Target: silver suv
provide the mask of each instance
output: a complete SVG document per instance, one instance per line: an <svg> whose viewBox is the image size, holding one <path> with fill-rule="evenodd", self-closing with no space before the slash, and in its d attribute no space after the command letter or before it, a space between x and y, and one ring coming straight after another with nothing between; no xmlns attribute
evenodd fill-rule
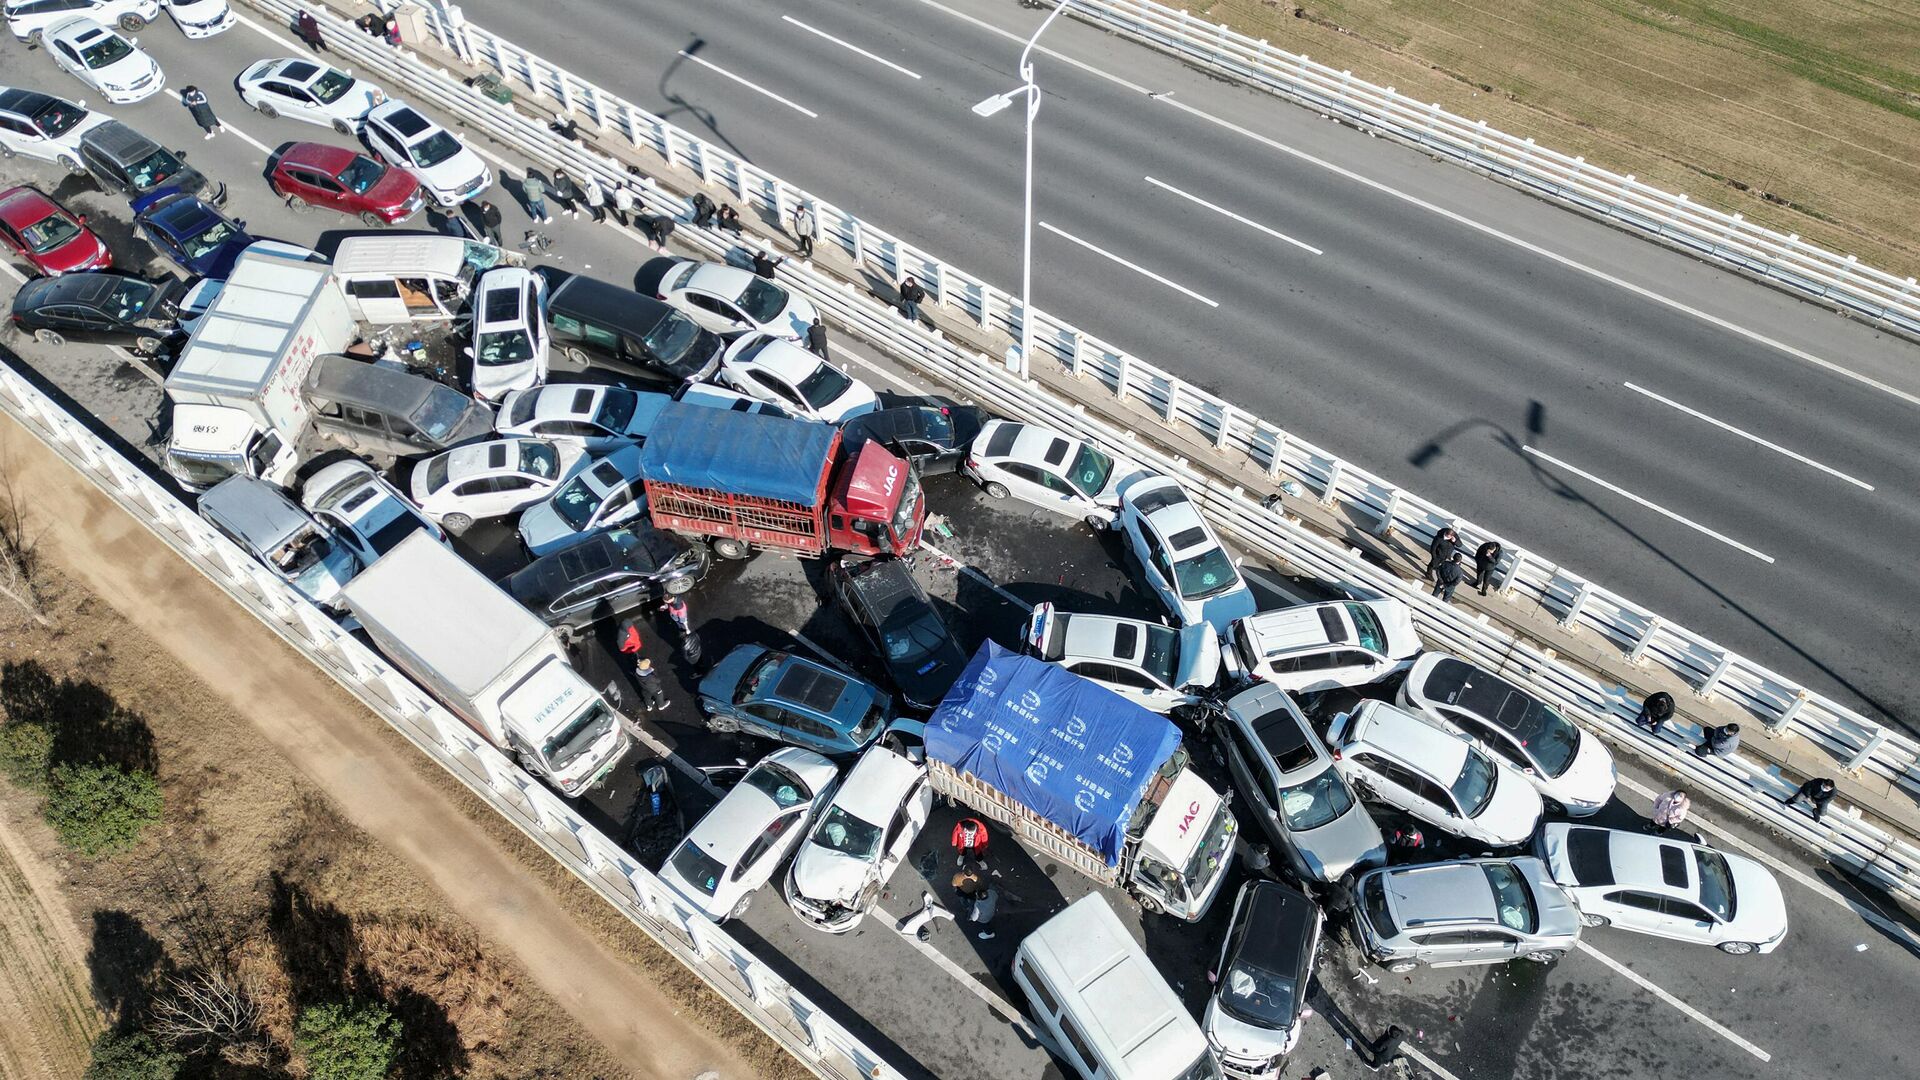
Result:
<svg viewBox="0 0 1920 1080"><path fill-rule="evenodd" d="M1582 920L1570 896L1553 880L1546 865L1535 857L1478 859L1381 869L1362 875L1357 884L1353 920L1361 948L1371 960L1399 973L1420 965L1447 966L1500 963L1519 958L1550 964L1572 949L1578 939Z"/></svg>

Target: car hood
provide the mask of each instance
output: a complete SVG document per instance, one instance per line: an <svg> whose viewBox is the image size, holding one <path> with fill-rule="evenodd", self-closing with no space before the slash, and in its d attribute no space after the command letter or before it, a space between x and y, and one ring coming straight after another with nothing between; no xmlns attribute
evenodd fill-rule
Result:
<svg viewBox="0 0 1920 1080"><path fill-rule="evenodd" d="M810 839L804 842L793 864L792 879L798 895L817 902L831 902L852 908L875 868L873 864L814 844Z"/></svg>
<svg viewBox="0 0 1920 1080"><path fill-rule="evenodd" d="M1558 800L1571 811L1596 809L1611 800L1616 784L1616 775L1613 755L1598 738L1584 731L1574 760L1562 775L1550 781ZM1577 808L1569 799L1582 805Z"/></svg>
<svg viewBox="0 0 1920 1080"><path fill-rule="evenodd" d="M427 168L413 168L413 173L422 183L440 190L451 192L484 174L487 169L480 158L469 148L462 148L459 152L444 161Z"/></svg>
<svg viewBox="0 0 1920 1080"><path fill-rule="evenodd" d="M67 242L54 250L35 256L34 260L49 274L61 274L84 268L99 268L99 260L108 256L108 249L92 231L83 226L82 231Z"/></svg>
<svg viewBox="0 0 1920 1080"><path fill-rule="evenodd" d="M525 509L518 524L518 533L522 543L530 553L537 556L543 554L577 534L570 524L564 520L549 502L541 502Z"/></svg>
<svg viewBox="0 0 1920 1080"><path fill-rule="evenodd" d="M889 663L888 670L900 692L903 703L914 708L930 711L938 706L959 676L970 658L950 638L941 648L911 667Z"/></svg>
<svg viewBox="0 0 1920 1080"><path fill-rule="evenodd" d="M1369 868L1386 864L1386 851L1384 837L1364 806L1357 799L1349 812L1318 828L1290 833L1308 869L1319 881L1334 882L1356 867Z"/></svg>
<svg viewBox="0 0 1920 1080"><path fill-rule="evenodd" d="M1371 609L1379 620L1386 639L1386 654L1402 664L1410 661L1423 650L1424 646L1413 623L1410 608L1403 604L1374 604Z"/></svg>
<svg viewBox="0 0 1920 1080"><path fill-rule="evenodd" d="M1280 1030L1250 1024L1239 1019L1220 1006L1217 992L1209 999L1203 1020L1203 1026L1209 1042L1225 1054L1244 1059L1262 1059L1276 1057L1289 1051L1297 1040L1300 1027L1298 1011L1288 1028Z"/></svg>
<svg viewBox="0 0 1920 1080"><path fill-rule="evenodd" d="M538 382L543 357L537 356L522 362L505 365L489 365L473 364L471 382L474 394L478 397L490 401L497 401L510 391L531 388ZM488 428L492 428L493 424L489 418Z"/></svg>
<svg viewBox="0 0 1920 1080"><path fill-rule="evenodd" d="M1221 659L1221 651L1217 634L1213 633L1210 626L1196 625L1180 630L1180 663L1175 673L1175 689L1185 689L1190 687L1209 688L1217 681Z"/></svg>
<svg viewBox="0 0 1920 1080"><path fill-rule="evenodd" d="M1210 625L1216 638L1225 635L1235 621L1257 613L1257 601L1242 576L1241 582L1237 587L1207 599L1199 605L1198 614L1199 620Z"/></svg>
<svg viewBox="0 0 1920 1080"><path fill-rule="evenodd" d="M1508 766L1499 764L1499 778L1491 801L1473 821L1473 826L1497 843L1518 845L1530 838L1538 827L1543 808L1542 798L1523 774Z"/></svg>
<svg viewBox="0 0 1920 1080"><path fill-rule="evenodd" d="M131 89L135 83L159 73L159 65L150 55L136 49L118 61L103 68L91 69L90 76L92 80L103 87L119 89Z"/></svg>
<svg viewBox="0 0 1920 1080"><path fill-rule="evenodd" d="M1730 940L1765 943L1785 933L1788 926L1788 917L1782 892L1777 881L1771 873L1754 861L1735 854L1722 852L1734 882L1735 917L1729 925L1725 936Z"/></svg>
<svg viewBox="0 0 1920 1080"><path fill-rule="evenodd" d="M400 169L390 168L365 192L358 196L369 205L379 207L393 207L401 205L419 189L419 182L411 175Z"/></svg>
<svg viewBox="0 0 1920 1080"><path fill-rule="evenodd" d="M817 311L808 299L789 289L789 300L778 323L768 329L790 339L805 343L811 324L817 316Z"/></svg>

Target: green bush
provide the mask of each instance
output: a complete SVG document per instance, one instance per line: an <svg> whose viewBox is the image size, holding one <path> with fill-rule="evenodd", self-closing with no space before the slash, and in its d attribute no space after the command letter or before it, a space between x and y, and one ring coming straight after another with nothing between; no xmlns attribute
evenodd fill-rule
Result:
<svg viewBox="0 0 1920 1080"><path fill-rule="evenodd" d="M119 1034L109 1031L99 1036L93 1044L91 1060L83 1076L84 1080L175 1080L184 1060L183 1055L165 1047L144 1032Z"/></svg>
<svg viewBox="0 0 1920 1080"><path fill-rule="evenodd" d="M305 1061L311 1080L384 1080L393 1067L400 1049L401 1027L386 1006L377 1002L323 1003L302 1009L296 1021L295 1051Z"/></svg>
<svg viewBox="0 0 1920 1080"><path fill-rule="evenodd" d="M153 774L104 763L55 765L51 773L44 816L66 844L88 856L116 853L131 848L145 829L160 819L163 795Z"/></svg>
<svg viewBox="0 0 1920 1080"><path fill-rule="evenodd" d="M0 724L0 773L16 784L36 791L45 789L54 740L52 731L42 723L13 719Z"/></svg>

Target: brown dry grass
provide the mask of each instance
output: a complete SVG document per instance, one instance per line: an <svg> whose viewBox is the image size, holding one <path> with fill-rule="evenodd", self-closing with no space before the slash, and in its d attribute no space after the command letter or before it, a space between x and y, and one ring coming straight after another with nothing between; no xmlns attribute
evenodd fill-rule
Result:
<svg viewBox="0 0 1920 1080"><path fill-rule="evenodd" d="M1857 0L1508 0L1220 0L1191 6L1194 13L1452 111L1706 203L1906 276L1920 272L1920 166L1913 151L1920 138L1920 6Z"/></svg>

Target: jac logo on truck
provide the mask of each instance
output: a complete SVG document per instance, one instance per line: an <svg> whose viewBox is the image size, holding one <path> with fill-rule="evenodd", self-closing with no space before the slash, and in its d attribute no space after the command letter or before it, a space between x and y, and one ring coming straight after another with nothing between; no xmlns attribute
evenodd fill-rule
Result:
<svg viewBox="0 0 1920 1080"><path fill-rule="evenodd" d="M1184 815L1177 831L1181 838L1185 836L1201 810L1201 804L1196 800L1191 802Z"/></svg>
<svg viewBox="0 0 1920 1080"><path fill-rule="evenodd" d="M890 497L894 492L900 470L898 464L891 464L888 468L883 485L883 493Z"/></svg>

